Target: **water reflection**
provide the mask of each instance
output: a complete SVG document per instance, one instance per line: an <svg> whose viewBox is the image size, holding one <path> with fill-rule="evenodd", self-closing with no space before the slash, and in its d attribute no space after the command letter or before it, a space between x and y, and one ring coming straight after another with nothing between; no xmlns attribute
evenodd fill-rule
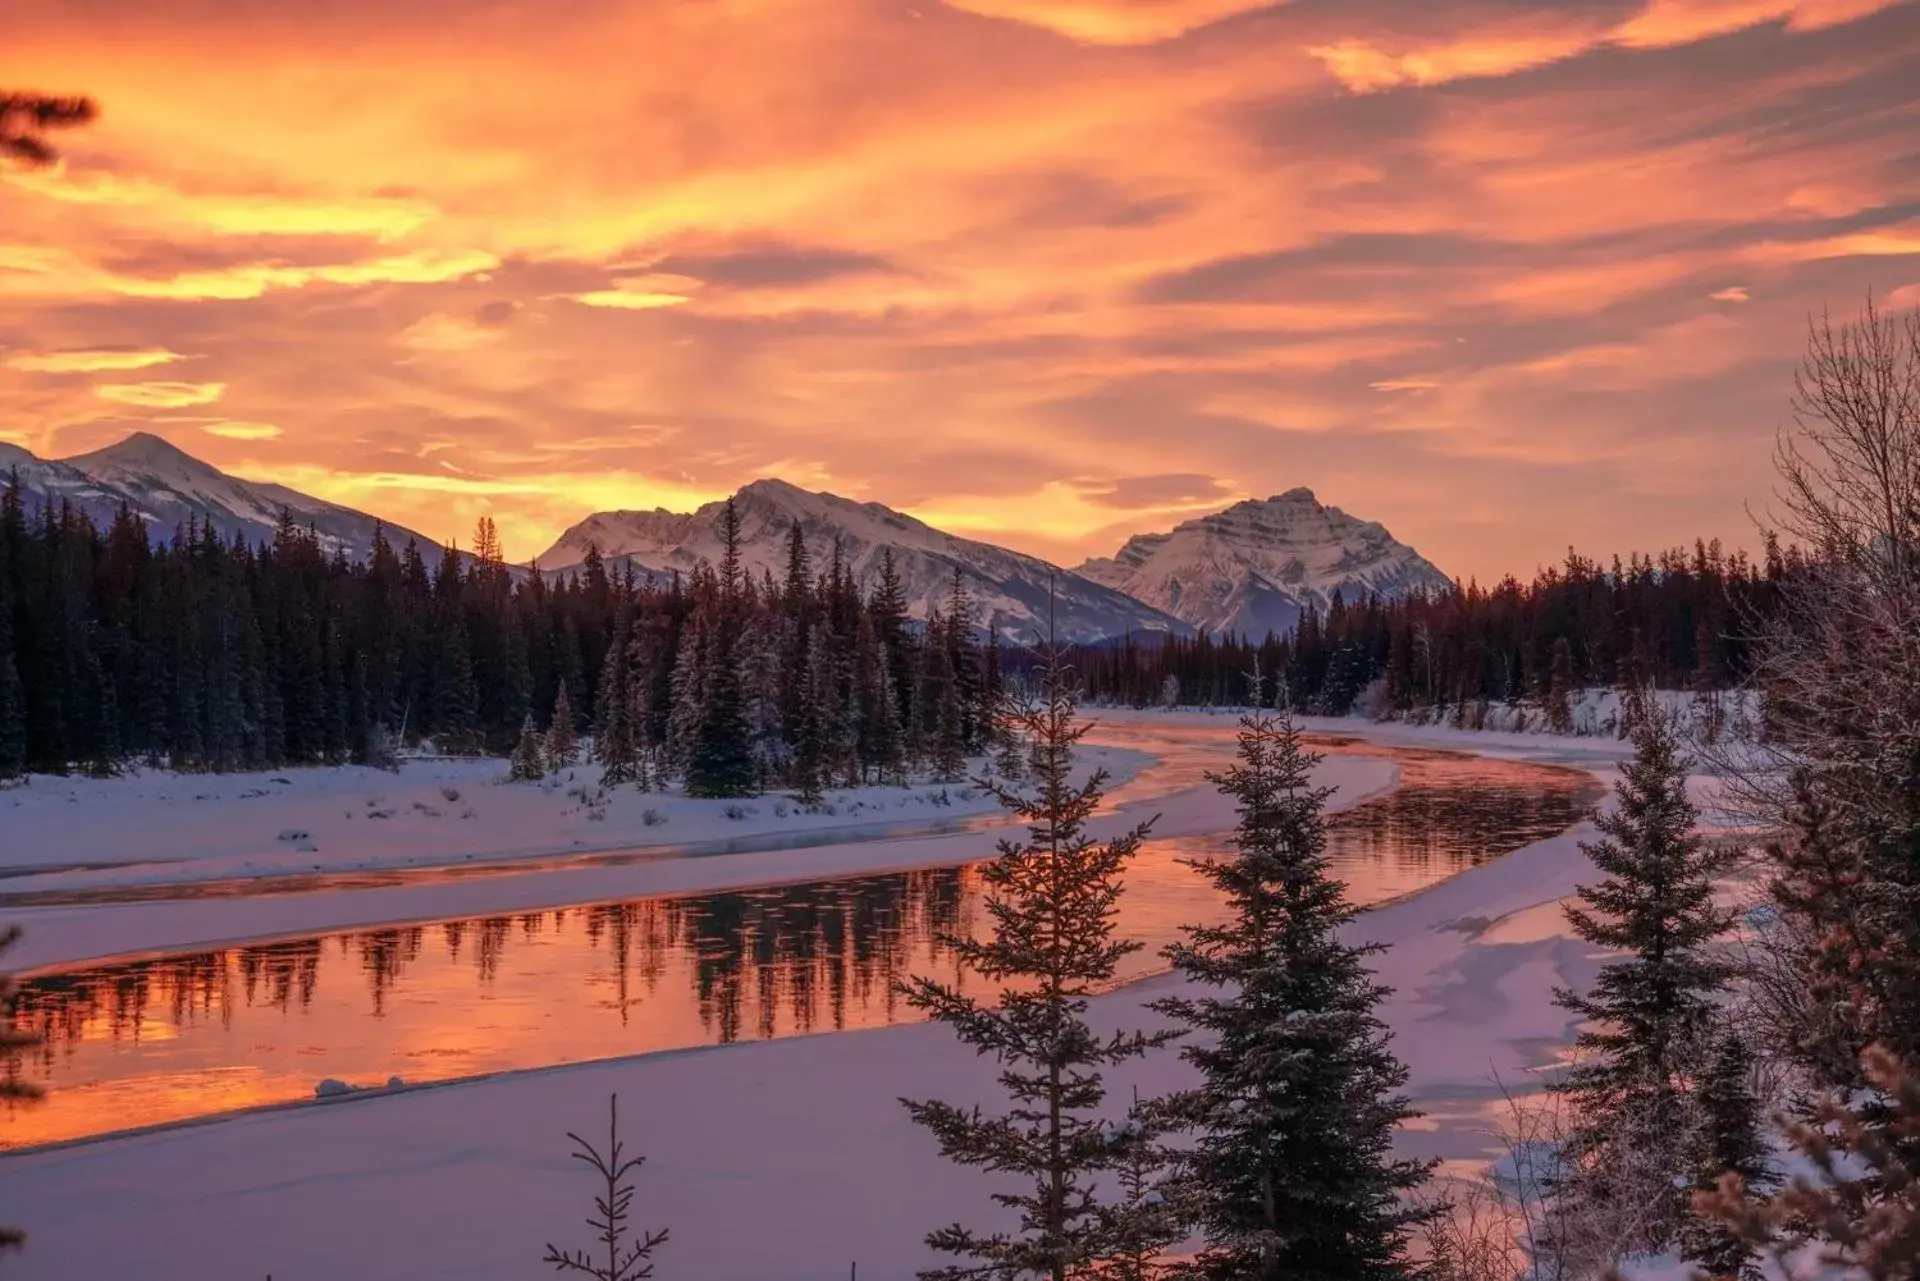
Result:
<svg viewBox="0 0 1920 1281"><path fill-rule="evenodd" d="M986 929L977 868L964 866L349 932L97 966L37 978L24 984L16 1020L45 1039L11 1068L52 1091L44 1103L0 1117L0 1140L9 1145L42 1143L308 1096L315 1082L329 1076L359 1083L437 1079L681 1047L884 1025L914 1016L895 1000L892 981L912 971L967 981L939 937ZM1393 898L1568 827L1596 797L1590 781L1571 772L1425 751L1397 751L1402 786L1337 817L1333 859L1361 904ZM1149 946L1128 960L1127 978L1152 970L1180 925L1218 914L1214 892L1178 860L1220 849L1218 838L1150 841L1130 871L1120 930Z"/></svg>

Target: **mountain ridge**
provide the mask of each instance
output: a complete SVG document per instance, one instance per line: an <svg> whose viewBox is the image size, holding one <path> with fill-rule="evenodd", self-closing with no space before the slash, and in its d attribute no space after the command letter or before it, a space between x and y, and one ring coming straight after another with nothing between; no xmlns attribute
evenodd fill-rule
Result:
<svg viewBox="0 0 1920 1281"><path fill-rule="evenodd" d="M1246 499L1217 512L1179 523L1171 531L1134 534L1112 557L1088 559L1075 571L1172 615L1200 631L1258 636L1290 630L1309 606L1324 613L1337 592L1350 601L1370 592L1394 598L1419 590L1450 591L1453 581L1411 547L1396 541L1380 522L1363 520L1320 502L1312 490L1302 485L1264 499Z"/></svg>
<svg viewBox="0 0 1920 1281"><path fill-rule="evenodd" d="M977 605L974 624L1023 642L1045 635L1050 610L1061 641L1089 642L1136 632L1171 636L1232 631L1250 636L1289 630L1308 606L1325 611L1335 593L1396 596L1419 590L1448 590L1452 580L1381 526L1320 503L1311 489L1298 487L1182 522L1169 531L1136 533L1113 554L1069 569L1021 552L948 533L880 503L809 490L769 476L736 491L748 572L784 577L788 534L798 523L817 570L825 567L837 544L853 576L869 589L878 578L881 549L891 546L912 614L922 618L945 602L957 567ZM271 540L284 509L313 530L325 550L365 560L378 527L397 545L440 546L439 540L275 483L234 477L153 433L141 431L103 448L61 459L42 459L19 446L0 441L0 474L18 468L30 501L71 503L104 528L124 503L162 540L190 520L210 524L224 539ZM725 499L689 512L622 510L593 512L569 528L532 562L537 571L556 577L578 566L593 545L607 562L658 576L719 560L718 521Z"/></svg>
<svg viewBox="0 0 1920 1281"><path fill-rule="evenodd" d="M0 442L0 474L18 468L29 499L51 504L69 502L105 529L124 503L148 528L150 539L165 539L190 520L211 526L226 541L240 536L255 544L272 539L284 509L304 528L310 527L325 552L343 551L350 559L365 560L371 553L374 529L382 529L393 544L401 547L410 539L425 547L439 547L439 541L358 510L322 500L277 483L237 478L190 454L157 434L139 430L101 449L60 459L42 459L22 447Z"/></svg>
<svg viewBox="0 0 1920 1281"><path fill-rule="evenodd" d="M850 573L869 590L877 580L883 548L891 548L912 616L923 619L946 601L954 569L959 569L978 610L973 623L1014 640L1033 640L1045 634L1049 606L1061 641L1084 642L1134 631L1189 633L1180 620L1037 557L948 533L879 503L806 490L778 478L762 478L745 485L732 496L741 522L743 564L751 574L783 576L790 530L798 523L816 569L823 568L838 546ZM581 563L590 544L612 565L630 564L648 574L663 575L717 562L722 552L718 526L726 500L715 500L688 514L664 510L597 512L575 524L534 562L544 573L561 574Z"/></svg>

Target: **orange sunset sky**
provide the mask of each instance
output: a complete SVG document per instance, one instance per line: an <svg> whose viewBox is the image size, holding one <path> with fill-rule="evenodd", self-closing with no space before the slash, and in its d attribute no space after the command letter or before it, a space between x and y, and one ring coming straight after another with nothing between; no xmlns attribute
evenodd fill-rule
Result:
<svg viewBox="0 0 1920 1281"><path fill-rule="evenodd" d="M0 175L0 438L61 457L146 427L228 470L282 482L463 543L477 514L493 513L518 561L596 508L694 505L762 474L897 506L945 528L1073 563L1140 530L1297 485L1387 526L1453 574L1527 573L1573 544L1598 554L1716 535L1749 544L1810 308L1920 303L1920 5L1879 0L1295 0L316 0L57 0L8 15L0 85L95 97L99 122L59 136L60 167Z"/></svg>

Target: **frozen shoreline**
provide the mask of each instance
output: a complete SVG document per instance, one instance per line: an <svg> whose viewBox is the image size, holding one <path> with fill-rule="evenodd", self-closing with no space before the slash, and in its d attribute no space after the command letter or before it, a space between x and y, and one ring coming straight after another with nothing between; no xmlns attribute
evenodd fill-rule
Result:
<svg viewBox="0 0 1920 1281"><path fill-rule="evenodd" d="M929 1228L957 1217L986 1222L989 1178L942 1163L928 1137L907 1123L897 1095L990 1099L993 1071L935 1026L912 1025L643 1056L265 1112L0 1160L9 1216L30 1226L32 1241L13 1266L27 1280L127 1270L162 1281L250 1275L485 1280L531 1274L546 1239L569 1239L589 1191L566 1154L565 1129L591 1134L603 1123L606 1094L621 1092L628 1140L650 1158L640 1177L638 1221L672 1229L660 1275L837 1280L855 1258L875 1277L903 1275L930 1260L920 1240ZM1576 828L1362 916L1355 936L1393 944L1379 960L1382 980L1397 989L1384 1011L1427 1117L1402 1133L1404 1150L1471 1164L1488 1155L1494 1072L1523 1082L1569 1035L1566 1017L1549 999L1554 984L1586 982L1596 959L1566 934L1556 906L1585 870ZM1623 748L1590 740L1449 741L1445 732L1397 726L1377 738L1589 766L1605 780ZM1142 1005L1180 982L1163 975L1095 1001L1094 1020L1107 1028L1151 1022ZM1116 1094L1165 1090L1185 1080L1185 1068L1168 1052L1115 1079ZM95 1206L112 1203L111 1232L101 1232ZM705 871L757 855L693 861ZM1194 799L1190 821L1220 824ZM1356 734L1361 727L1333 721L1312 728ZM1177 819L1181 793L1160 806ZM1365 758L1331 757L1344 769Z"/></svg>
<svg viewBox="0 0 1920 1281"><path fill-rule="evenodd" d="M596 836L633 838L562 850L566 857L632 851L636 859L570 865L523 853L488 856L481 876L456 846L416 856L397 846L407 829L371 823L389 844L359 856L324 859L316 874L405 871L425 874L393 884L240 897L225 895L34 907L0 907L0 918L26 930L7 962L18 972L46 971L91 960L363 927L918 868L986 857L992 840L982 830L938 831L957 822L970 829L997 822L998 807L978 792L970 799L936 806L919 799L934 787L862 790L880 796L862 815L890 804L874 821L902 829L857 834L840 843L816 844L830 829L846 828L848 813L807 815L788 803L786 816L775 814L775 795L744 802L758 812L741 823L724 818L725 803L623 791L614 799L631 811L633 832L611 820L594 826ZM0 877L0 893L164 885L192 886L226 878L266 880L277 872L255 860L250 871L237 871L230 856L220 853L184 864L171 879L157 861L108 867L102 872ZM1113 747L1089 747L1085 759L1108 768L1121 788L1153 764L1150 754ZM792 833L794 846L733 853L679 852L675 847L689 842L776 837ZM1374 762L1350 774L1350 787L1368 795L1392 783L1392 767ZM695 817L646 829L637 817L646 806L675 806ZM60 835L63 847L98 863L82 832ZM1179 796L1148 790L1138 803L1186 809ZM226 776L231 798L255 789L254 776ZM487 829L475 823L428 819L421 824L456 822L453 833L485 836ZM342 790L337 771L325 770L316 785ZM429 793L442 785L437 773L412 785ZM522 792L507 799L524 807L545 803ZM432 876L435 867L458 869L457 880ZM205 786L205 776L187 776L185 786ZM1204 807L1184 821L1207 823ZM179 839L177 829L163 829L159 839Z"/></svg>

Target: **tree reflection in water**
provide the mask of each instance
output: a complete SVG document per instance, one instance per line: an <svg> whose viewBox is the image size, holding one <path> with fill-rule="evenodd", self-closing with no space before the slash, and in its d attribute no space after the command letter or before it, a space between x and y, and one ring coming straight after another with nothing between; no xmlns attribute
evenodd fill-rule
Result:
<svg viewBox="0 0 1920 1281"><path fill-rule="evenodd" d="M893 981L911 971L961 976L939 936L986 928L976 870L963 866L356 931L93 966L23 982L15 1021L44 1038L8 1069L51 1090L48 1101L0 1119L0 1141L34 1144L305 1096L323 1075L359 1082L446 1077L665 1049L881 1025L912 1017L894 998ZM1401 786L1337 816L1330 852L1359 902L1379 902L1568 828L1597 798L1586 775L1434 752L1400 751ZM1148 943L1141 966L1211 899L1177 860L1218 847L1217 838L1150 842L1130 873L1122 930Z"/></svg>

